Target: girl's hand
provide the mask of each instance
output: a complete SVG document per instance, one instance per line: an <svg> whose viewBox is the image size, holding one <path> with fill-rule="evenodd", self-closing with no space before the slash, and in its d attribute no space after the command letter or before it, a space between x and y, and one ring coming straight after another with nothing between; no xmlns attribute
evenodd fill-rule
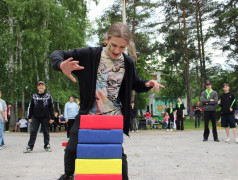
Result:
<svg viewBox="0 0 238 180"><path fill-rule="evenodd" d="M155 80L151 80L144 85L147 87L153 87L152 91L153 93L155 89L157 93L157 91L158 91L160 87L163 88L164 88L166 87L160 84L157 84L159 83Z"/></svg>
<svg viewBox="0 0 238 180"><path fill-rule="evenodd" d="M74 82L76 82L76 79L72 76L71 72L75 70L81 70L85 68L83 67L78 65L79 61L71 61L74 59L71 57L61 63L60 66L61 71L67 76Z"/></svg>

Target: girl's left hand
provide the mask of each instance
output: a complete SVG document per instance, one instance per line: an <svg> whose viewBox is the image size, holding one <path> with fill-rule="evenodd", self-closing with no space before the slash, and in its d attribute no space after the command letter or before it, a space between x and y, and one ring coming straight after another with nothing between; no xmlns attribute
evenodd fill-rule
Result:
<svg viewBox="0 0 238 180"><path fill-rule="evenodd" d="M153 87L152 91L153 93L155 89L157 93L157 91L158 91L160 87L163 88L164 88L166 87L160 84L157 84L159 83L155 80L151 80L144 85L147 87Z"/></svg>

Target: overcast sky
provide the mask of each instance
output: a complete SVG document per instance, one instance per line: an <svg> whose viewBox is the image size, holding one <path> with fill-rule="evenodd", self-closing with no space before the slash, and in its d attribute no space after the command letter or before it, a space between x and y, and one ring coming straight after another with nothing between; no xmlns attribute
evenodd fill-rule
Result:
<svg viewBox="0 0 238 180"><path fill-rule="evenodd" d="M94 21L96 18L101 16L102 14L103 16L103 11L113 4L114 0L100 0L98 6L97 4L97 7L95 3L91 1L88 5L89 9L88 16L91 21ZM206 50L210 50L209 51L211 54L212 64L217 64L215 63L221 64L224 68L226 65L225 61L226 59L226 55L220 50L216 50L212 48L212 41L211 41L206 44ZM93 46L95 46L98 40L96 41L92 41L88 42L88 45ZM219 0L220 2L224 2L224 0ZM93 39L97 38L96 35Z"/></svg>

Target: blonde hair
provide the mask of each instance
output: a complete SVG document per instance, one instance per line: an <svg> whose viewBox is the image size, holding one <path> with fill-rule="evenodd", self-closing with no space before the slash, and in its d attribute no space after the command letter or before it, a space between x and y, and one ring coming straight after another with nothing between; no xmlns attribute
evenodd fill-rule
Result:
<svg viewBox="0 0 238 180"><path fill-rule="evenodd" d="M106 40L108 40L112 37L116 37L123 38L127 41L128 45L128 54L134 59L136 59L137 58L136 53L135 43L133 42L131 34L129 28L126 24L121 23L123 22L118 22L114 24L109 28L109 29L106 35ZM105 41L104 43L105 47L107 45Z"/></svg>

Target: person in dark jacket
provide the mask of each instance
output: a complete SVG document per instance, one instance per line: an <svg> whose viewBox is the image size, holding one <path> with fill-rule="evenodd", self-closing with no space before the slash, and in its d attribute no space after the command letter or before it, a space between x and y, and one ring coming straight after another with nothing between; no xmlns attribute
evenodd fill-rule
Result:
<svg viewBox="0 0 238 180"><path fill-rule="evenodd" d="M202 104L203 102L204 118L204 129L203 140L205 143L208 139L210 131L209 128L209 120L211 119L212 124L212 128L214 141L219 142L216 126L216 106L218 101L218 97L217 92L212 89L212 85L210 81L206 81L206 90L202 92L201 96Z"/></svg>
<svg viewBox="0 0 238 180"><path fill-rule="evenodd" d="M137 126L137 108L134 103L135 102L132 102L130 107L131 109L131 117L130 115L131 119L131 122L132 126L131 124L132 128L132 132L137 131L135 132L139 132Z"/></svg>
<svg viewBox="0 0 238 180"><path fill-rule="evenodd" d="M52 67L56 70L61 71L74 82L77 80L71 75L71 72L77 77L80 89L80 110L76 118L70 133L70 137L65 152L65 173L58 179L65 180L72 179L74 174L78 131L80 119L80 115L94 114L115 115L123 115L124 119L124 133L128 135L129 133L130 119L130 112L131 90L135 90L137 92L144 92L148 91L152 88L157 90L163 86L159 84L154 80L149 81L140 79L134 64L133 59L124 53L126 47L132 43L130 32L128 27L122 23L116 23L110 27L105 40L105 47L89 47L77 49L69 51L63 51L59 50L52 53L51 56ZM123 180L127 180L128 178L126 155L123 152L122 159L122 172Z"/></svg>
<svg viewBox="0 0 238 180"><path fill-rule="evenodd" d="M167 131L173 131L174 121L174 114L175 108L173 108L173 104L171 102L169 105L169 109L168 107L166 111L169 115L169 119Z"/></svg>
<svg viewBox="0 0 238 180"><path fill-rule="evenodd" d="M224 127L226 132L227 138L225 141L225 142L230 143L229 129L228 127L229 125L231 129L232 128L235 139L235 142L238 143L237 132L236 127L234 114L236 106L236 101L235 97L233 93L229 92L230 88L229 84L228 83L224 83L224 87L223 88L224 92L220 97L220 101L219 99L218 103L221 107L221 126Z"/></svg>
<svg viewBox="0 0 238 180"><path fill-rule="evenodd" d="M184 129L184 125L183 121L185 117L184 112L184 108L185 110L184 104L182 102L180 97L179 96L178 101L176 105L176 109L175 107L176 111L176 119L177 117L176 122L176 126L177 130L179 130L183 131Z"/></svg>
<svg viewBox="0 0 238 180"><path fill-rule="evenodd" d="M200 101L199 101L193 106L193 110L195 114L195 128L199 127L198 128L200 127L200 120L202 112L201 114L202 110L203 112L203 108L200 104Z"/></svg>
<svg viewBox="0 0 238 180"><path fill-rule="evenodd" d="M40 124L43 132L44 138L44 149L47 151L51 151L49 135L49 123L53 123L54 113L53 100L51 95L50 94L45 92L46 86L45 88L45 84L43 81L39 81L38 84L37 88L39 93L33 94L31 101L29 110L28 121L32 123L31 128L30 138L28 144L26 148L25 153L31 152L33 150L35 142L37 136L37 132L39 128Z"/></svg>

